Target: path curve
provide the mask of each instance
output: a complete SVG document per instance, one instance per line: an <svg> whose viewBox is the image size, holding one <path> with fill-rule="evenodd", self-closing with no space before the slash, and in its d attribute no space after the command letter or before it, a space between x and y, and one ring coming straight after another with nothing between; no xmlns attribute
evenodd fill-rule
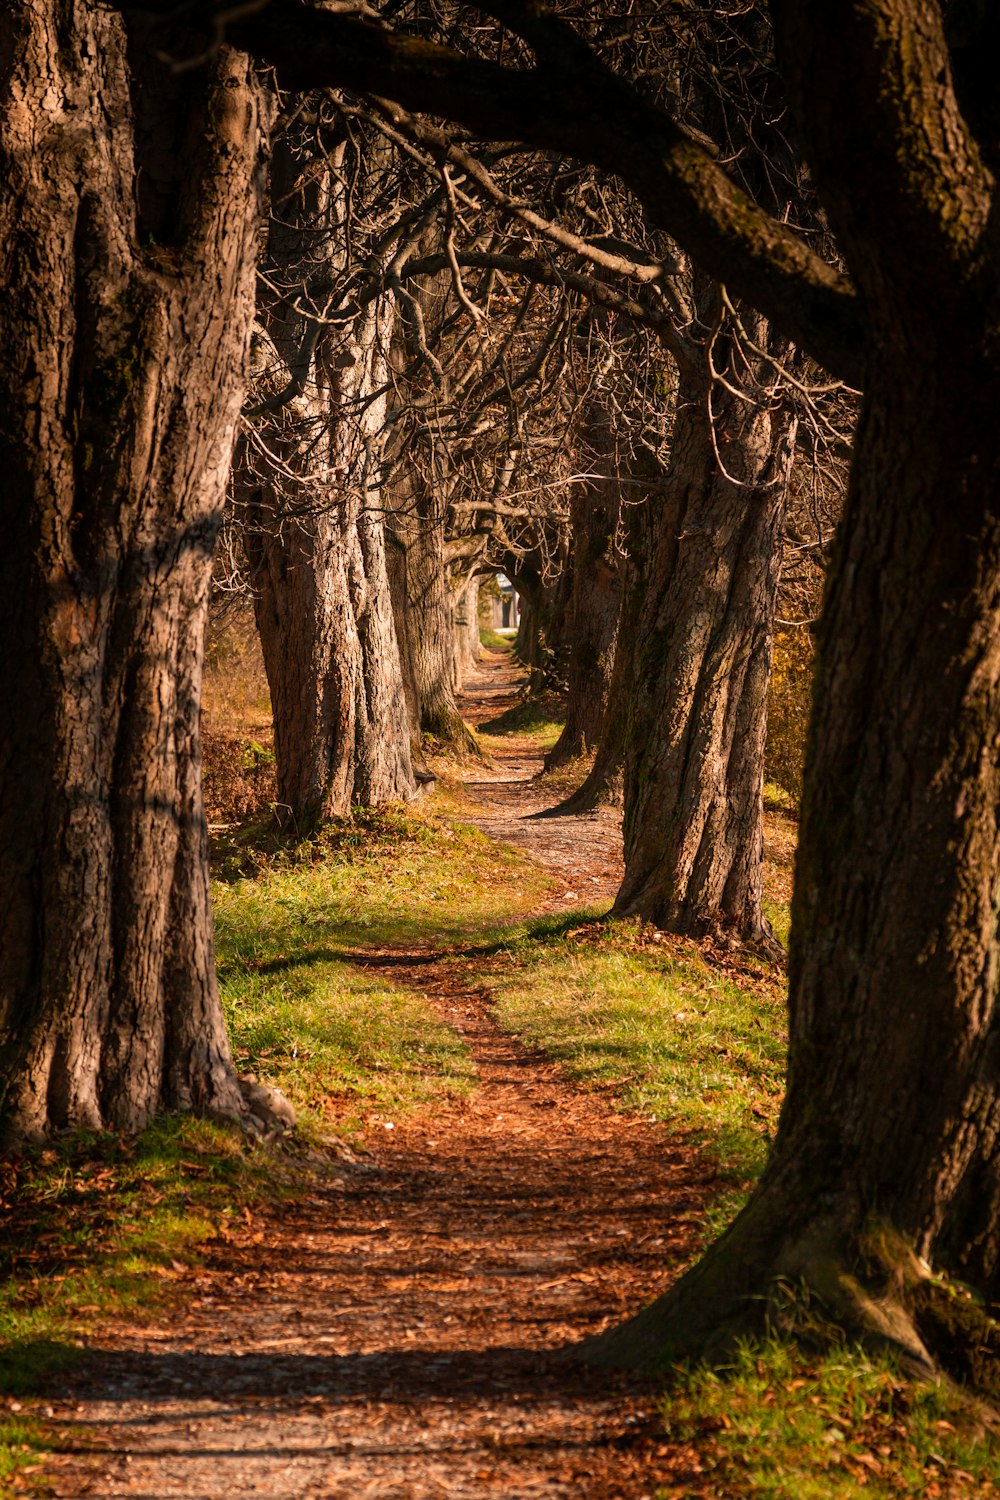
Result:
<svg viewBox="0 0 1000 1500"><path fill-rule="evenodd" d="M359 960L424 993L464 1037L475 1059L479 1080L472 1094L415 1118L374 1127L365 1156L348 1153L341 1171L302 1205L255 1221L247 1241L215 1243L204 1266L177 1275L178 1306L149 1327L109 1326L52 1412L64 1443L49 1476L53 1496L118 1500L301 1500L301 1496L342 1500L528 1500L531 1496L650 1500L662 1486L701 1488L696 1455L663 1440L652 1388L631 1377L609 1376L554 1357L553 1352L609 1325L660 1291L692 1248L706 1174L659 1126L572 1087L555 1064L502 1032L493 1020L488 996L467 982L460 959L416 951L368 953ZM470 785L484 827L533 810L530 757L515 745L507 762ZM600 867L602 898L615 879L614 829L586 840L586 859L564 864L531 846L567 883L556 899L570 906ZM561 819L530 823L544 840Z"/></svg>

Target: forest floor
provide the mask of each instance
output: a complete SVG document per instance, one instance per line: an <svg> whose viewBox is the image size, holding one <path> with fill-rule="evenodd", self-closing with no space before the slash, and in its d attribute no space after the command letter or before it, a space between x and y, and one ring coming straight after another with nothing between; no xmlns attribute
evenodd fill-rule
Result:
<svg viewBox="0 0 1000 1500"><path fill-rule="evenodd" d="M323 1151L306 1149L307 1187L260 1196L197 1247L157 1268L162 1293L148 1306L101 1313L74 1342L74 1359L9 1408L43 1424L45 1453L14 1475L14 1488L70 1500L320 1500L440 1500L759 1496L995 1495L991 1482L964 1472L947 1446L957 1427L948 1403L928 1403L919 1444L903 1420L910 1398L893 1371L846 1358L802 1360L786 1351L749 1351L732 1386L709 1375L682 1378L667 1412L660 1381L604 1373L561 1354L659 1294L701 1246L725 1199L758 1171L780 1096L780 976L707 955L634 926L618 934L595 919L610 906L621 872L620 835L614 814L538 818L567 788L538 775L545 737L518 699L522 678L507 658L493 657L465 696L464 715L482 730L493 763L450 767L434 800L495 840L442 831L392 878L426 884L442 870L435 915L413 921L378 916L382 886L354 865L349 906L315 865L274 876L275 946L255 946L240 1003L264 1017L234 1025L234 1046L263 1073L279 1061L264 1024L282 1004L323 1006L324 983L361 999L361 1031L377 1032L387 1009L415 1030L398 1064L428 1061L405 1099L380 1070L393 1071L353 1033L338 1072L368 1056L368 1105L313 1087L327 1133ZM780 904L788 885L794 826L780 818L771 825L771 896ZM218 893L223 981L255 934L234 929L225 886ZM489 926L491 900L520 883L519 926ZM450 905L445 841L455 839L454 865L470 865L460 908ZM281 1085L305 1090L299 1046L286 1046ZM316 990L280 990L285 971L299 965ZM252 902L255 880L236 879L232 901ZM201 1144L179 1164L197 1181ZM504 846L521 850L520 864L503 865Z"/></svg>
<svg viewBox="0 0 1000 1500"><path fill-rule="evenodd" d="M161 1319L136 1327L127 1320L103 1326L63 1396L48 1403L62 1449L46 1467L50 1494L156 1500L220 1500L224 1497L425 1497L644 1496L694 1477L699 1458L686 1444L667 1447L657 1413L657 1388L552 1357L554 1351L599 1330L660 1292L695 1243L694 1220L714 1173L662 1128L573 1085L560 1066L497 1027L486 990L464 979L460 954L414 945L354 951L354 961L430 998L471 1050L477 1076L472 1093L366 1133L363 1147L340 1159L335 1177L304 1200L255 1217L253 1236L211 1245L201 1265L175 1272L172 1300ZM466 816L490 835L521 846L557 880L538 905L548 913L587 902L610 905L622 866L614 814L562 819L531 818L552 800L533 783L542 755L531 733L489 741L495 765L465 769ZM478 725L512 707L521 674L500 659L461 705L468 720Z"/></svg>

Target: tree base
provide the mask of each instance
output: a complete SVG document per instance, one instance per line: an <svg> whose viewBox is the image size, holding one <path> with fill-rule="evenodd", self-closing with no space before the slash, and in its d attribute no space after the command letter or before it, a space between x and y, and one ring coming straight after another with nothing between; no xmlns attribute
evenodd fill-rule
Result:
<svg viewBox="0 0 1000 1500"><path fill-rule="evenodd" d="M430 736L444 749L456 755L474 758L487 766L492 764L490 757L481 745L477 737L455 709L443 707L431 713L424 714L421 725L423 733Z"/></svg>
<svg viewBox="0 0 1000 1500"><path fill-rule="evenodd" d="M729 1361L741 1340L775 1335L815 1348L849 1340L874 1353L890 1353L908 1376L918 1379L953 1378L990 1402L1000 1402L1000 1324L972 1300L966 1289L934 1276L892 1229L876 1225L854 1240L853 1255L847 1252L841 1231L820 1225L771 1251L766 1269L756 1259L759 1199L669 1292L625 1322L567 1352L569 1357L604 1368L657 1372L680 1361L696 1360L720 1367Z"/></svg>
<svg viewBox="0 0 1000 1500"><path fill-rule="evenodd" d="M591 774L579 788L558 804L538 816L550 817L579 815L598 811L604 807L620 811L624 804L623 780L620 772L606 779L597 779Z"/></svg>
<svg viewBox="0 0 1000 1500"><path fill-rule="evenodd" d="M639 918L650 923L662 931L701 942L709 942L717 948L732 951L745 951L770 963L783 963L787 957L785 949L762 914L754 912L741 920L715 913L646 899L640 894L622 900L620 894L610 915L615 918Z"/></svg>

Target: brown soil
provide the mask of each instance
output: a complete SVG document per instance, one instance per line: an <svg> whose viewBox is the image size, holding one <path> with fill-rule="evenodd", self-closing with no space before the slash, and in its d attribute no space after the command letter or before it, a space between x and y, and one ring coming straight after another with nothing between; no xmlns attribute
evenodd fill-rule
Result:
<svg viewBox="0 0 1000 1500"><path fill-rule="evenodd" d="M477 1061L478 1085L470 1097L370 1133L365 1154L346 1152L342 1167L304 1203L252 1222L245 1236L215 1243L205 1266L177 1272L177 1303L152 1326L107 1326L53 1412L64 1446L47 1473L53 1495L159 1500L239 1500L243 1497L414 1500L551 1497L636 1500L662 1493L701 1494L705 1482L696 1451L666 1441L656 1417L656 1389L636 1379L609 1376L558 1354L658 1294L691 1252L708 1183L704 1168L660 1126L575 1088L548 1058L523 1047L496 1027L487 995L469 986L456 959L415 951L370 953L361 960L424 992L465 1037ZM513 741L495 770L471 769L468 787L483 827L522 846L558 873L555 904L610 899L620 870L617 829L610 818L536 819L545 793L529 779L541 763L528 741ZM464 707L477 723L510 702L510 670L498 665Z"/></svg>

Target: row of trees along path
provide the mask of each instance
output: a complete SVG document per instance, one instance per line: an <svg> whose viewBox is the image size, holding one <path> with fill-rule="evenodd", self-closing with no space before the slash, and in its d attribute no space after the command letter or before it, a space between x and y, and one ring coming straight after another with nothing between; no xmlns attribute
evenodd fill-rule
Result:
<svg viewBox="0 0 1000 1500"><path fill-rule="evenodd" d="M304 1202L255 1218L244 1236L215 1242L203 1265L176 1273L176 1299L151 1326L108 1325L52 1410L65 1443L50 1472L54 1495L160 1500L313 1496L419 1500L482 1496L651 1497L661 1485L698 1485L698 1452L665 1439L656 1414L657 1388L633 1376L609 1375L560 1359L557 1350L617 1322L661 1292L694 1251L699 1209L711 1187L711 1171L659 1125L578 1090L545 1055L527 1050L493 1023L488 996L468 982L463 956L413 948L358 950L355 959L432 999L473 1050L479 1081L471 1095L369 1133L364 1152L349 1152ZM476 764L467 785L485 829L529 849L557 875L548 910L613 896L621 871L619 833L604 816L536 820L541 751L529 738L510 738L491 771ZM519 674L493 657L462 706L477 723L512 705Z"/></svg>

